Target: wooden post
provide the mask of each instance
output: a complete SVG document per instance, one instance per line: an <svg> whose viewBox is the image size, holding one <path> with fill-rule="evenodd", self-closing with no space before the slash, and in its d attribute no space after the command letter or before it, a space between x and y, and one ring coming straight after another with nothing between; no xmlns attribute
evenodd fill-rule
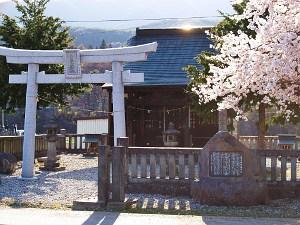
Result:
<svg viewBox="0 0 300 225"><path fill-rule="evenodd" d="M124 181L125 189L127 189L128 181L129 177L128 176L128 151L129 141L128 137L119 137L121 138L117 138L117 146L120 146L125 147L124 158L124 163L125 161L124 168Z"/></svg>
<svg viewBox="0 0 300 225"><path fill-rule="evenodd" d="M109 163L110 165L109 156L109 146L105 145L101 145L99 146L98 163L98 202L101 204L106 205L108 200L109 194Z"/></svg>
<svg viewBox="0 0 300 225"><path fill-rule="evenodd" d="M33 178L34 174L34 164L35 144L36 122L37 103L38 89L38 85L36 82L36 77L39 70L39 64L29 64L28 67L27 85L26 96L25 116L24 129L24 134L23 155L22 174L22 178L28 179Z"/></svg>
<svg viewBox="0 0 300 225"><path fill-rule="evenodd" d="M109 208L116 208L120 209L124 208L125 192L124 172L125 162L125 157L124 159L125 151L125 147L121 146L115 146L113 147L112 156L112 201L108 205Z"/></svg>

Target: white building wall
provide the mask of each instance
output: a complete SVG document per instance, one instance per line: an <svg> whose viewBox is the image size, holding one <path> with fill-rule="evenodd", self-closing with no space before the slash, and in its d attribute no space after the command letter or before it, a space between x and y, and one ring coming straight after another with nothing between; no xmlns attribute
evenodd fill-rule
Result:
<svg viewBox="0 0 300 225"><path fill-rule="evenodd" d="M97 134L108 133L108 119L93 119L89 120L77 120L77 134Z"/></svg>

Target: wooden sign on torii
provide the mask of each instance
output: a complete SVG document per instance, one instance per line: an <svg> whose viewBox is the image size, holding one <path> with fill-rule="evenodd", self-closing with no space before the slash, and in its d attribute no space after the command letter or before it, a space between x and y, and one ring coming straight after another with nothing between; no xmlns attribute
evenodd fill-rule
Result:
<svg viewBox="0 0 300 225"><path fill-rule="evenodd" d="M105 49L83 50L76 49L56 50L25 50L0 47L0 55L6 56L7 63L18 64L28 64L28 71L24 72L20 75L9 75L9 83L18 84L27 84L24 130L22 178L29 179L34 178L34 163L35 143L38 84L44 84L83 83L112 83L114 134L114 142L116 146L117 137L126 137L126 132L124 94L124 83L144 82L144 73L130 73L130 71L123 71L123 63L129 62L142 61L147 60L147 54L151 52L155 52L157 48L157 42L130 47ZM103 63L105 62L112 62L112 71L107 71L102 74L81 74L81 63ZM39 64L64 64L64 74L47 74L39 71Z"/></svg>

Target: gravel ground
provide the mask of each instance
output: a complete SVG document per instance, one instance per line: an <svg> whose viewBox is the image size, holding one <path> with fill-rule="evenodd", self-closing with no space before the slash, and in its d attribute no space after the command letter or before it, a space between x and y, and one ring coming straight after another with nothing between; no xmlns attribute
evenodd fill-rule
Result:
<svg viewBox="0 0 300 225"><path fill-rule="evenodd" d="M20 168L11 176L1 175L2 183L0 186L0 202L4 205L8 205L12 203L27 203L28 206L58 208L70 208L74 200L78 200L97 196L97 158L89 157L84 157L81 155L69 154L67 155L62 155L61 160L62 165L66 167L66 170L58 172L40 171L36 166L37 180L26 181L19 179L21 172ZM284 216L296 216L300 217L300 199L272 201L269 205L264 206L246 207L213 207L199 204L188 197L174 197L158 195L140 194L127 194L126 199L135 201L136 203L132 205L130 210L157 210L182 211L186 212L191 211L196 211L212 215L227 215L250 216L275 216L279 217Z"/></svg>
<svg viewBox="0 0 300 225"><path fill-rule="evenodd" d="M4 200L11 200L27 202L35 204L49 204L53 205L58 204L72 205L73 200L90 197L91 196L97 196L97 159L90 157L84 157L81 155L68 155L62 155L61 160L61 164L66 167L66 170L58 172L41 171L40 172L36 166L37 180L25 181L17 178L21 176L21 169L19 169L11 176L2 176L2 183L0 191L0 199Z"/></svg>

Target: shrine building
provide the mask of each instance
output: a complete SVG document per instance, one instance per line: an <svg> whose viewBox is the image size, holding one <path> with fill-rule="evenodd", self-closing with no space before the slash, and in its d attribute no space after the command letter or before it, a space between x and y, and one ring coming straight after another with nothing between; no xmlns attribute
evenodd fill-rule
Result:
<svg viewBox="0 0 300 225"><path fill-rule="evenodd" d="M197 115L192 109L191 104L191 100L185 90L189 81L186 71L183 69L188 65L194 65L199 66L196 62L195 57L200 53L204 51L213 51L210 47L211 43L205 31L210 28L196 28L188 30L180 29L140 29L136 28L136 35L128 41L128 46L133 46L153 42L158 42L157 52L148 54L148 61L136 62L132 62L125 64L124 69L133 72L140 71L144 71L144 83L138 83L126 84L125 89L126 129L126 133L129 138L129 144L132 146L164 146L163 135L174 130L177 140L174 146L197 147L202 147L218 130L218 124L217 113L215 113L210 121L204 120ZM113 133L112 128L109 133Z"/></svg>

